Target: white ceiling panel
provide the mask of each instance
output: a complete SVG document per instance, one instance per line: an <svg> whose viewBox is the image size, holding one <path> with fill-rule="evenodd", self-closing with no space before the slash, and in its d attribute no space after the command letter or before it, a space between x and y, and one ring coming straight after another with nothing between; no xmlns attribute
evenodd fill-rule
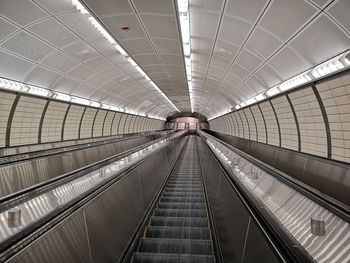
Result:
<svg viewBox="0 0 350 263"><path fill-rule="evenodd" d="M292 41L291 45L295 48L306 58L314 65L322 62L350 48L349 36L327 17L324 15L322 15L296 38Z"/></svg>
<svg viewBox="0 0 350 263"><path fill-rule="evenodd" d="M327 13L331 15L340 25L346 29L349 34L350 30L350 22L349 15L350 5L350 1L346 0L339 0L337 1L327 9Z"/></svg>
<svg viewBox="0 0 350 263"><path fill-rule="evenodd" d="M254 22L262 11L267 2L267 0L237 0L233 1L228 1L226 9L226 13L227 13L236 17L239 17L252 23Z"/></svg>
<svg viewBox="0 0 350 263"><path fill-rule="evenodd" d="M13 24L12 24L5 19L4 19L0 17L0 43L7 37L14 32L19 29L18 27Z"/></svg>
<svg viewBox="0 0 350 263"><path fill-rule="evenodd" d="M33 64L25 60L12 55L0 50L0 68L1 76L16 80L23 80L23 76L25 76L28 71L33 67Z"/></svg>
<svg viewBox="0 0 350 263"><path fill-rule="evenodd" d="M48 17L50 15L44 11L44 10L31 0L2 0L0 3L0 14L22 27L26 26L34 22Z"/></svg>
<svg viewBox="0 0 350 263"><path fill-rule="evenodd" d="M265 29L271 32L280 38L286 40L293 34L317 12L317 9L306 1L302 0L275 0L269 7L267 11L259 25Z"/></svg>

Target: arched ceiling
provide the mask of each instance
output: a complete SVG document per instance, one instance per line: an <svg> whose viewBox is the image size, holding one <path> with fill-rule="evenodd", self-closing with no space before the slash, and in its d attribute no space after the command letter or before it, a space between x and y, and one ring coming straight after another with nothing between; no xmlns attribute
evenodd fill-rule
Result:
<svg viewBox="0 0 350 263"><path fill-rule="evenodd" d="M298 74L350 48L350 0L189 0L192 72L193 110L209 118ZM96 29L89 21L89 16L80 13L72 4L71 0L2 0L0 4L0 77L7 78L105 103L155 116L165 117L175 113L177 109L141 75ZM125 49L136 62L181 112L191 111L191 106L187 83L176 0L84 0L80 1Z"/></svg>

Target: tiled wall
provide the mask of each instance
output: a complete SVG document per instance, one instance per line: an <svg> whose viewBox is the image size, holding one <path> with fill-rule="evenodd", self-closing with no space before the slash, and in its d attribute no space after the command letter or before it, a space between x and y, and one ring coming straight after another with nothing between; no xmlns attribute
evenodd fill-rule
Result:
<svg viewBox="0 0 350 263"><path fill-rule="evenodd" d="M103 128L103 126L107 112L106 110L99 110L96 116L95 122L93 128L93 137L98 137L102 136Z"/></svg>
<svg viewBox="0 0 350 263"><path fill-rule="evenodd" d="M61 140L62 132L62 127L64 119L68 106L68 104L54 101L50 101L43 121L41 141L42 143L47 142L52 142L59 141Z"/></svg>
<svg viewBox="0 0 350 263"><path fill-rule="evenodd" d="M138 116L89 107L32 96L10 92L0 91L0 147L5 147L40 143L55 142L63 140L78 139L89 138L93 137L108 136L117 134L143 132L145 131L160 130L164 128L164 121ZM10 116L11 111L14 113Z"/></svg>
<svg viewBox="0 0 350 263"><path fill-rule="evenodd" d="M16 96L17 95L13 94L4 92L0 94L0 123L3 125L0 125L0 147L4 147L6 144L6 136L7 124L11 109Z"/></svg>
<svg viewBox="0 0 350 263"><path fill-rule="evenodd" d="M15 146L15 145L32 144L38 143L39 126L44 107L47 101L44 99L40 99L28 96L20 96L20 98L16 107L11 125L10 138L10 145Z"/></svg>
<svg viewBox="0 0 350 263"><path fill-rule="evenodd" d="M350 162L350 74L328 81L324 81L316 85L316 87L322 99L326 112L328 118L331 138L332 143L331 147L332 157L337 160L348 162Z"/></svg>
<svg viewBox="0 0 350 263"><path fill-rule="evenodd" d="M298 150L298 131L293 113L287 98L286 96L281 96L271 100L277 116L279 124L281 136L281 147L290 149L294 150Z"/></svg>
<svg viewBox="0 0 350 263"><path fill-rule="evenodd" d="M209 121L212 130L232 135L243 138L247 138L246 130L249 124L250 140L257 141L297 151L299 151L300 144L300 151L306 153L350 163L350 70L339 74L289 92L285 93L251 106L239 110ZM226 125L227 120L231 120L231 124ZM244 122L244 116L246 116L247 123ZM255 136L256 130L258 137Z"/></svg>

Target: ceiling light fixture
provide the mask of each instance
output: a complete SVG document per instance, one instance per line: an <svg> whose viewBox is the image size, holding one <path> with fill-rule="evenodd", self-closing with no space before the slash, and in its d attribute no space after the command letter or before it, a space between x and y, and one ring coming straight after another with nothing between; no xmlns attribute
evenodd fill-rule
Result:
<svg viewBox="0 0 350 263"><path fill-rule="evenodd" d="M189 1L187 0L177 0L177 4L178 8L180 24L183 49L185 60L185 64L187 81L188 85L191 108L192 113L194 110L194 100L192 94L193 94L192 83L192 72L191 53L190 24Z"/></svg>
<svg viewBox="0 0 350 263"><path fill-rule="evenodd" d="M131 65L135 67L147 81L151 82L155 85L147 75L128 54L115 40L104 27L100 24L98 20L93 17L85 7L79 0L72 0L72 5L76 7L76 9L80 11L80 13L85 15L85 14L89 15L88 19L93 26L115 47L119 53L125 57L129 61ZM167 98L167 100L176 111L180 112L180 111L170 100L157 86L157 89L163 96Z"/></svg>

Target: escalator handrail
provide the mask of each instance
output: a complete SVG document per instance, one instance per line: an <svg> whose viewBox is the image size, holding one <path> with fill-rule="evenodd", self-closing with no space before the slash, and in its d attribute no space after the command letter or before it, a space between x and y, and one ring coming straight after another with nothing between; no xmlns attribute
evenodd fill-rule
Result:
<svg viewBox="0 0 350 263"><path fill-rule="evenodd" d="M7 206L9 203L17 201L19 199L23 199L27 195L29 195L34 192L40 192L45 191L49 188L53 187L58 184L61 184L72 178L77 178L78 174L82 176L88 173L92 170L95 170L107 165L108 163L113 162L138 150L153 144L165 138L170 136L175 133L172 133L167 135L156 140L151 141L147 143L140 145L117 154L103 159L74 170L51 179L34 185L21 190L9 195L0 198L0 212L3 206Z"/></svg>
<svg viewBox="0 0 350 263"><path fill-rule="evenodd" d="M71 201L66 204L64 208L59 209L48 216L41 219L35 224L28 227L25 231L21 232L21 235L16 235L16 238L6 242L0 248L0 262L6 261L20 250L26 246L30 243L37 239L49 230L61 222L70 215L98 196L99 195L114 184L125 177L132 171L148 159L155 155L162 149L167 146L165 145L153 152L149 154L149 155L133 164L132 166L120 171L109 180L98 186L98 188L94 189L82 196L77 200ZM182 137L183 133L178 136L174 137L170 137L170 141L176 140ZM161 139L151 142L154 143ZM145 145L142 146L146 147Z"/></svg>
<svg viewBox="0 0 350 263"><path fill-rule="evenodd" d="M218 164L223 173L233 189L251 216L275 254L281 262L314 262L314 260L300 244L293 238L289 232L281 228L277 221L272 217L270 212L262 206L258 204L255 198L238 183L233 178L232 171L224 164L220 161L205 141L205 137L201 132L199 133L205 145Z"/></svg>

